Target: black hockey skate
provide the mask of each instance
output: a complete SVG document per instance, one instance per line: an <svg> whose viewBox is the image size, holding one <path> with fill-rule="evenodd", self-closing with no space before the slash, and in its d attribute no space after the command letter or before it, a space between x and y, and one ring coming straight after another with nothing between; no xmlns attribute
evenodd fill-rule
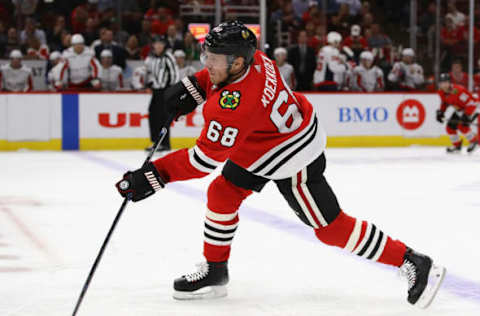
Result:
<svg viewBox="0 0 480 316"><path fill-rule="evenodd" d="M462 148L462 142L460 142L460 144L456 146L454 145L447 147L446 151L448 152L446 153L460 153Z"/></svg>
<svg viewBox="0 0 480 316"><path fill-rule="evenodd" d="M225 285L228 283L229 279L227 262L205 262L197 265L198 271L183 276L174 280L174 291L173 298L180 300L189 300L209 298L217 298L227 296L227 290Z"/></svg>
<svg viewBox="0 0 480 316"><path fill-rule="evenodd" d="M444 278L446 272L446 268L435 265L430 257L416 252L407 247L407 251L404 257L404 261L400 269L401 274L405 276L408 281L408 302L420 308L426 308L430 305L436 294Z"/></svg>
<svg viewBox="0 0 480 316"><path fill-rule="evenodd" d="M467 153L472 153L478 146L478 141L474 141L476 142L471 142L467 148Z"/></svg>

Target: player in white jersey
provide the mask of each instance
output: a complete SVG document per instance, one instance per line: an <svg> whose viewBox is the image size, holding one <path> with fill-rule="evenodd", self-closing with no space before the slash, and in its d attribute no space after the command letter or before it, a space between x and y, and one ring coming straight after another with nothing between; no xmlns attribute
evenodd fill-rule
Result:
<svg viewBox="0 0 480 316"><path fill-rule="evenodd" d="M414 50L410 48L407 48L402 51L402 61L395 63L391 71L388 76L388 80L396 84L398 89L402 91L413 91L419 88L424 82L424 75L422 66L414 62L415 54Z"/></svg>
<svg viewBox="0 0 480 316"><path fill-rule="evenodd" d="M101 72L100 76L101 86L102 91L115 91L124 89L123 79L122 68L117 65L113 65L113 56L111 51L105 48L101 53Z"/></svg>
<svg viewBox="0 0 480 316"><path fill-rule="evenodd" d="M282 76L287 84L290 88L290 89L294 89L296 84L295 81L295 75L294 71L293 66L286 61L287 59L287 51L284 47L279 47L274 50L274 55L276 63L277 66Z"/></svg>
<svg viewBox="0 0 480 316"><path fill-rule="evenodd" d="M182 78L190 76L197 72L197 71L193 66L189 65L187 65L185 59L186 55L184 51L180 49L174 51L173 55L175 58L176 63L178 67L179 74L179 78L182 79Z"/></svg>
<svg viewBox="0 0 480 316"><path fill-rule="evenodd" d="M19 50L12 50L10 54L10 62L0 67L0 91L23 92L30 92L33 88L33 80L32 73L31 69L21 64L23 56Z"/></svg>
<svg viewBox="0 0 480 316"><path fill-rule="evenodd" d="M317 58L317 67L314 73L313 83L317 90L324 91L335 91L339 90L339 86L343 83L347 69L347 68L340 56L339 48L342 38L340 34L336 32L330 32L327 36L327 41L329 45L324 46L319 52Z"/></svg>
<svg viewBox="0 0 480 316"><path fill-rule="evenodd" d="M384 91L384 78L382 70L378 66L373 65L374 57L372 53L368 51L363 51L360 55L360 65L356 66L353 70L353 74L351 82L351 88L353 91L370 92L380 91Z"/></svg>
<svg viewBox="0 0 480 316"><path fill-rule="evenodd" d="M95 57L94 51L84 45L84 40L82 34L73 34L71 41L72 46L63 52L64 64L60 77L60 81L67 80L69 89L90 89L92 88L97 90L101 87L99 78L100 66L98 61Z"/></svg>
<svg viewBox="0 0 480 316"><path fill-rule="evenodd" d="M50 53L49 59L52 66L48 72L47 77L47 81L48 87L50 91L55 91L59 90L62 86L66 84L66 82L62 83L60 81L60 77L61 71L64 65L63 63L62 54L58 51L52 51L54 52Z"/></svg>
<svg viewBox="0 0 480 316"><path fill-rule="evenodd" d="M135 68L134 72L133 72L131 81L131 85L134 90L139 90L137 91L143 90L147 87L145 87L146 73L146 68L145 66L141 66L136 68Z"/></svg>

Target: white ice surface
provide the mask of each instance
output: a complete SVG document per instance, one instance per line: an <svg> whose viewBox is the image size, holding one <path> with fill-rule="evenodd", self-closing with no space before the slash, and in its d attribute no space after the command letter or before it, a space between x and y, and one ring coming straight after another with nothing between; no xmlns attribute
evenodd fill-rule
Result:
<svg viewBox="0 0 480 316"><path fill-rule="evenodd" d="M447 156L442 148L411 148L397 149L328 149L327 154L327 177L345 211L355 217L371 221L388 234L433 257L436 262L447 267L448 273L445 283L431 307L425 311L415 309L406 302L406 282L397 276L397 271L344 253L339 249L328 247L315 240L312 233L297 219L273 184L268 184L263 193L250 196L240 210L241 224L234 241L230 263L229 297L211 301L178 302L171 298L173 279L193 269L195 263L201 261L205 193L209 183L216 174L203 179L169 185L167 189L142 202L129 204L117 228L94 277L78 315L206 315L254 316L259 315L399 315L480 315L480 199L480 155ZM28 152L0 153L0 316L70 315L93 261L122 201L113 186L126 168L136 169L145 157L141 151L105 152Z"/></svg>

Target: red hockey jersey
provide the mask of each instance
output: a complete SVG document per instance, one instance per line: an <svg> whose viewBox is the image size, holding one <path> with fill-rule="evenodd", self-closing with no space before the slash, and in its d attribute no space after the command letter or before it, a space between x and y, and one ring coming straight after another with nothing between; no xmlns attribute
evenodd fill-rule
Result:
<svg viewBox="0 0 480 316"><path fill-rule="evenodd" d="M456 111L463 112L468 115L472 115L475 111L478 105L479 101L475 99L469 91L463 86L455 84L452 84L452 88L450 93L446 93L439 89L439 94L441 98L442 102L440 110L444 112L450 105L454 107Z"/></svg>
<svg viewBox="0 0 480 316"><path fill-rule="evenodd" d="M207 100L203 108L203 114L205 125L194 147L189 150L185 149L174 152L153 162L161 175L169 182L205 176L228 159L257 175L272 179L280 179L289 177L308 165L322 153L326 144L326 135L315 114L313 107L303 95L292 92L284 81L275 63L262 52L256 51L254 61L243 76L234 82L223 87L216 87L210 80L207 69L203 69L195 74L201 87L206 91Z"/></svg>

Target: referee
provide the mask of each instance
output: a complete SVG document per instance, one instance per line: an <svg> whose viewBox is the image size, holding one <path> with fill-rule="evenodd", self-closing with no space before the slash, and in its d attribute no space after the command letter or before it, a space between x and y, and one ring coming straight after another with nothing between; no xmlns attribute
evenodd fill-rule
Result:
<svg viewBox="0 0 480 316"><path fill-rule="evenodd" d="M155 37L152 44L153 52L145 59L146 77L146 86L152 89L152 97L149 106L149 117L150 137L153 144L159 138L159 134L163 125L169 117L163 102L163 98L165 89L179 81L179 71L172 53L166 51L167 40L163 37ZM167 126L167 133L158 151L170 150L170 126ZM150 151L151 147L145 149Z"/></svg>

